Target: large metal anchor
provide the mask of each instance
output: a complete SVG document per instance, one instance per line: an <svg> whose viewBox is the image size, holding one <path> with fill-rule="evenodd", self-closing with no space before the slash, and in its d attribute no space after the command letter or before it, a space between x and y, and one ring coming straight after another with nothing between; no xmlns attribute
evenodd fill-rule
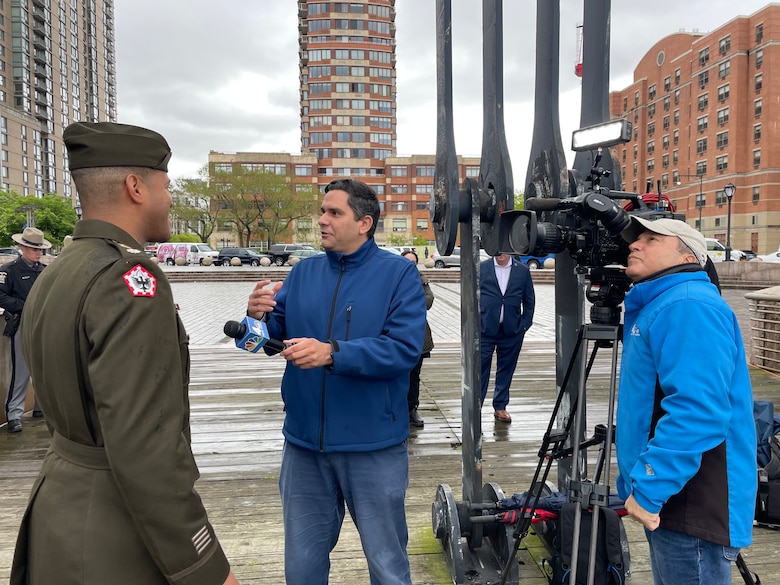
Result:
<svg viewBox="0 0 780 585"><path fill-rule="evenodd" d="M511 525L519 522L497 512L495 503L505 496L497 483L482 484L482 445L480 376L479 251L481 246L489 254L526 252L522 249L527 227L523 213L515 210L511 164L506 144L502 78L503 56L502 0L483 0L483 148L478 182L468 178L459 186L452 114L452 33L451 0L436 0L437 55L437 147L435 177L430 213L440 254L451 254L460 225L461 261L462 424L462 500L457 501L450 485L440 484L432 508L433 531L441 541L454 584L517 583L516 538ZM561 139L558 113L560 0L537 0L535 110L532 146L525 187L526 207L533 198L563 198L576 194L578 187L577 173L567 170ZM583 292L570 255L556 255L556 370L559 390L566 375L566 360L573 353L577 332L582 322ZM586 13L596 5L596 19L601 19L607 28L606 39L592 40L602 48L586 52L584 79L603 64L608 43L609 0L585 0ZM583 121L598 118L607 99L607 80L598 79L587 95L583 90ZM570 466L559 465L559 484L562 488L570 473ZM586 113L586 102L596 101L599 111L592 115ZM537 213L543 220L548 212L542 204ZM577 379L570 379L572 389L579 386ZM575 362L575 378L582 368ZM550 488L536 487L542 495ZM589 72L588 57L592 60Z"/></svg>

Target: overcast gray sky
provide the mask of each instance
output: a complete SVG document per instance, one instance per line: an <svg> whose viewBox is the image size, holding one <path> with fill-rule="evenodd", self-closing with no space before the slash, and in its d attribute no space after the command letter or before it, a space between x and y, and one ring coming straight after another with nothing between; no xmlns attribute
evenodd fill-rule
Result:
<svg viewBox="0 0 780 585"><path fill-rule="evenodd" d="M172 178L193 177L207 161L209 150L300 153L297 18L296 1L284 0L119 0L115 6L117 43L118 121L152 128L166 136L174 152L169 170ZM435 29L435 0L397 0L397 150L400 155L436 153ZM634 66L657 41L679 30L709 32L739 15L750 15L769 3L763 0L655 0L651 2L613 0L611 20L611 89L621 89L632 83ZM529 0L504 0L504 59L505 125L516 185L523 182L529 158L533 113L536 2ZM456 150L462 156L480 156L482 143L481 6L480 0L453 0L454 117ZM583 0L561 0L560 117L564 148L570 143L571 132L579 126L580 99L579 80L574 74L577 24L583 21Z"/></svg>

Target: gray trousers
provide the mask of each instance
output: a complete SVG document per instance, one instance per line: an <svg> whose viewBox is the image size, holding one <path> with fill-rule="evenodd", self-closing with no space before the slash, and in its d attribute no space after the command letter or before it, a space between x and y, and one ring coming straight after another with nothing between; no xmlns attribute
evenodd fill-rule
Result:
<svg viewBox="0 0 780 585"><path fill-rule="evenodd" d="M10 385L5 406L6 415L8 420L21 419L24 412L24 408L30 377L30 373L22 352L20 333L18 329L13 338L9 340L11 344Z"/></svg>

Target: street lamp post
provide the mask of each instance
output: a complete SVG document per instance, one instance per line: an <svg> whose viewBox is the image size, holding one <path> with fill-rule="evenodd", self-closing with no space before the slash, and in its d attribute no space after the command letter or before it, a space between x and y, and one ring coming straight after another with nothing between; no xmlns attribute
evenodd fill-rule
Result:
<svg viewBox="0 0 780 585"><path fill-rule="evenodd" d="M731 227L731 209L732 199L735 193L736 188L733 183L729 182L723 189L728 201L727 214L727 237L725 255L726 256L725 261L732 261L731 252L731 241L730 237Z"/></svg>
<svg viewBox="0 0 780 585"><path fill-rule="evenodd" d="M698 228L701 232L702 224L703 192L703 174L698 173L694 174L688 174L682 173L678 175L690 178L691 177L697 177L699 184L699 194L696 202L696 206L698 210ZM677 185L681 184L678 180Z"/></svg>

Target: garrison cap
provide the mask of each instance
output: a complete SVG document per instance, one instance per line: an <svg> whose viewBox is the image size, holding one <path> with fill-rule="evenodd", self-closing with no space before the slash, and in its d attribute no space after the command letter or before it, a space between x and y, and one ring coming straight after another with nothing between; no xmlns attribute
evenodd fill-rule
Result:
<svg viewBox="0 0 780 585"><path fill-rule="evenodd" d="M87 122L76 122L68 126L63 133L63 139L69 155L69 170L98 167L121 167L125 166L150 168L167 172L167 165L172 153L168 144L164 137L156 132L137 126L106 122L91 123Z"/></svg>

